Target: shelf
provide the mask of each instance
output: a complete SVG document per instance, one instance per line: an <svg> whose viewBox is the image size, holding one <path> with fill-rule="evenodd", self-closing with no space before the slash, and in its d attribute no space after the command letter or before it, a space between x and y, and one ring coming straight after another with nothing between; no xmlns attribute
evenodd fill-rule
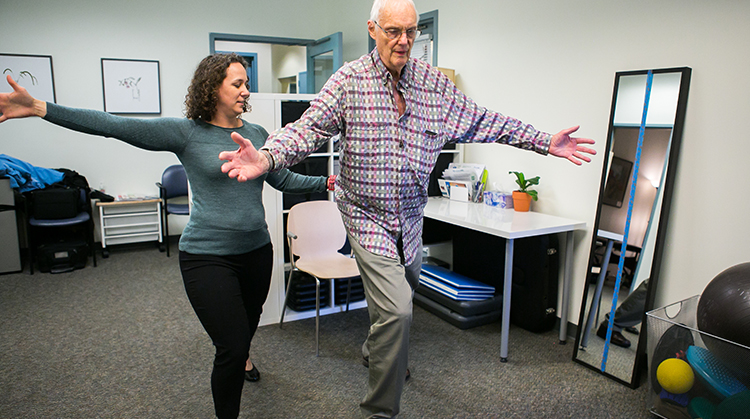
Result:
<svg viewBox="0 0 750 419"><path fill-rule="evenodd" d="M106 241L113 237L118 237L126 235L134 236L136 235L140 235L159 234L159 226L157 225L150 229L146 229L135 227L123 227L111 228L107 229L106 236Z"/></svg>
<svg viewBox="0 0 750 419"><path fill-rule="evenodd" d="M285 322L310 318L314 318L316 314L314 309L300 312L295 311L287 307L284 319ZM346 306L343 304L332 307L327 306L320 309L320 315L322 316L330 314L342 313L346 311ZM367 307L366 299L359 301L350 303L350 311L353 310Z"/></svg>
<svg viewBox="0 0 750 419"><path fill-rule="evenodd" d="M159 215L159 211L145 211L139 212L141 211L123 212L115 212L113 213L108 211L107 214L107 218L130 217L134 216L135 215Z"/></svg>
<svg viewBox="0 0 750 419"><path fill-rule="evenodd" d="M159 222L144 222L142 223L133 223L125 224L113 225L109 225L101 226L105 229L114 229L126 227L132 227L153 226L157 226L158 228Z"/></svg>
<svg viewBox="0 0 750 419"><path fill-rule="evenodd" d="M107 238L107 245L114 245L135 243L155 241L159 241L161 235L157 233L152 233L148 235L144 233L142 234L136 234L124 236L115 236Z"/></svg>

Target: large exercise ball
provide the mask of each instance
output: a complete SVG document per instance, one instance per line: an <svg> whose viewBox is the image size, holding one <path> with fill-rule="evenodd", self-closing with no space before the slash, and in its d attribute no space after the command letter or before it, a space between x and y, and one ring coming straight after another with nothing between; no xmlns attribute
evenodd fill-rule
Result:
<svg viewBox="0 0 750 419"><path fill-rule="evenodd" d="M734 344L702 334L702 338L708 350L726 366L741 377L750 377L750 350L735 344L750 347L750 261L730 267L715 276L701 294L697 308L697 324L700 331L712 335L734 342Z"/></svg>

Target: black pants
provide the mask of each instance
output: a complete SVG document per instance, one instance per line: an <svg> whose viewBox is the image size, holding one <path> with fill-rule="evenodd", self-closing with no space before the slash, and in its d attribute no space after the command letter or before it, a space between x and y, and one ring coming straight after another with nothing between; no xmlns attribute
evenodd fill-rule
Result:
<svg viewBox="0 0 750 419"><path fill-rule="evenodd" d="M197 255L181 251L179 256L180 266L187 295L194 310L216 349L211 384L216 414L218 418L238 418L242 389L244 382L244 372L251 341L258 326L263 306L269 291L272 270L273 252L271 243L250 253L227 256Z"/></svg>

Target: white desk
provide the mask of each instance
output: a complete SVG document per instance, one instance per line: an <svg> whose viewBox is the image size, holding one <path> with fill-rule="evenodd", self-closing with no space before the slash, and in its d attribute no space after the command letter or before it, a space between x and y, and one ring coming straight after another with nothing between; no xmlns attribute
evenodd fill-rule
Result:
<svg viewBox="0 0 750 419"><path fill-rule="evenodd" d="M566 249L563 270L564 274L559 338L561 343L565 344L567 337L567 324L570 280L572 265L573 231L585 228L587 223L535 212L517 212L512 209L502 209L479 203L461 202L438 197L430 197L424 211L425 217L501 237L506 239L501 344L501 362L507 362L510 319L510 309L514 239L567 232Z"/></svg>

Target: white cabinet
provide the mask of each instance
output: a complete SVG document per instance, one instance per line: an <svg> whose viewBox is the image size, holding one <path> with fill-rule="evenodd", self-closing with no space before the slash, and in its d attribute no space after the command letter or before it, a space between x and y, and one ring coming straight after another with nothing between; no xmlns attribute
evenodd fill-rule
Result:
<svg viewBox="0 0 750 419"><path fill-rule="evenodd" d="M143 200L100 202L95 203L99 210L102 249L104 258L108 256L108 245L153 241L162 242L162 229L160 216L161 208L161 199L145 199Z"/></svg>

